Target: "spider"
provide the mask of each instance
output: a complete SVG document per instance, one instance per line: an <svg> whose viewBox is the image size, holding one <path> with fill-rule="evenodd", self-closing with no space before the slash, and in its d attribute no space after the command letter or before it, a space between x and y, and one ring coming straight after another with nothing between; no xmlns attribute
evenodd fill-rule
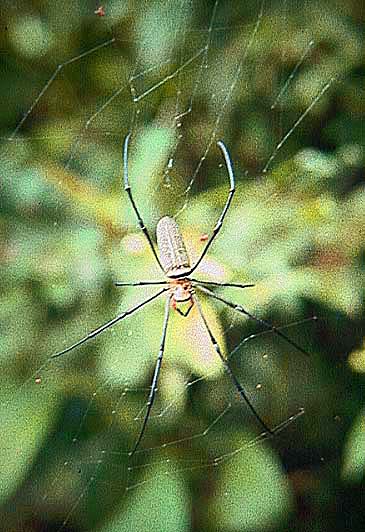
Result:
<svg viewBox="0 0 365 532"><path fill-rule="evenodd" d="M249 318L264 327L267 332L271 331L284 340L304 355L308 356L307 352L298 344L287 336L271 323L252 314L244 308L224 298L210 290L209 286L246 288L255 286L252 284L224 283L194 279L191 275L198 267L204 258L221 228L232 201L235 190L235 180L232 162L228 150L222 141L217 142L224 159L230 183L230 189L223 209L210 237L205 238L206 243L197 261L192 266L181 234L177 223L173 218L166 216L158 221L156 233L159 256L134 200L129 182L128 169L128 148L131 133L125 137L123 153L124 187L137 218L139 226L146 238L149 246L159 267L167 279L159 281L114 282L115 286L145 286L160 285L165 286L156 293L92 331L75 343L59 352L53 354L51 358L56 358L76 348L140 309L163 294L167 296L166 301L161 341L158 356L156 362L142 426L133 448L129 455L133 456L142 441L153 405L158 387L158 382L165 349L165 344L170 308L174 309L185 319L195 305L215 350L240 397L250 410L267 435L274 435L276 431L271 429L257 412L240 382L235 375L216 340L203 312L196 290L205 294ZM180 304L188 304L187 310L183 311Z"/></svg>

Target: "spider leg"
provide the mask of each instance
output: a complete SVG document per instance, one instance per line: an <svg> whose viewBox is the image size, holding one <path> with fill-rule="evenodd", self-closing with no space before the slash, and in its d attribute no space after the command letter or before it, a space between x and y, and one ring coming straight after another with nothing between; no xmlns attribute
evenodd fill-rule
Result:
<svg viewBox="0 0 365 532"><path fill-rule="evenodd" d="M272 332L271 328L266 330L251 334L243 339L234 349L229 356L230 359L242 346L242 345L255 338L266 335ZM303 320L298 320L276 328L277 330L281 331L288 328L296 326L301 325L310 321L317 321L319 317L315 316L310 316L312 317L301 319Z"/></svg>
<svg viewBox="0 0 365 532"><path fill-rule="evenodd" d="M224 287L228 287L245 288L255 287L255 284L250 284L230 283L224 283L209 281L203 281L196 279L189 278L194 283L200 284L203 285L208 285Z"/></svg>
<svg viewBox="0 0 365 532"><path fill-rule="evenodd" d="M155 367L150 391L147 402L147 408L141 429L133 449L129 454L130 457L132 457L136 451L143 437L148 421L157 391L158 381L159 376L162 363L163 356L165 348L165 343L169 316L170 304L171 296L167 298L165 309L165 313L160 346L159 352Z"/></svg>
<svg viewBox="0 0 365 532"><path fill-rule="evenodd" d="M222 152L225 162L230 181L230 188L226 203L210 237L207 242L200 256L195 264L192 268L186 275L189 275L196 269L203 259L215 238L218 234L222 226L223 222L228 210L232 200L235 190L235 182L233 168L231 160L228 151L226 147L222 141L218 141L217 144Z"/></svg>
<svg viewBox="0 0 365 532"><path fill-rule="evenodd" d="M128 170L128 149L129 141L131 134L130 132L126 137L124 142L123 157L124 181L124 188L128 195L128 196L138 220L139 227L143 232L146 238L160 269L164 272L164 270L161 264L156 251L152 240L139 212L135 202L132 195L131 188L129 183Z"/></svg>
<svg viewBox="0 0 365 532"><path fill-rule="evenodd" d="M114 285L118 287L121 286L145 286L160 285L164 285L168 284L168 281L164 280L166 281L148 281L128 282L124 282L114 281Z"/></svg>
<svg viewBox="0 0 365 532"><path fill-rule="evenodd" d="M72 350L81 345L87 341L95 337L119 321L130 315L138 310L148 303L155 299L168 290L166 287L157 293L150 297L146 299L140 303L126 311L125 311L106 323L94 330L89 333L84 337L75 343L59 352L52 355L51 358L55 358L60 356Z"/></svg>
<svg viewBox="0 0 365 532"><path fill-rule="evenodd" d="M231 379L241 398L247 405L255 417L267 433L274 436L274 431L270 429L257 412L247 395L245 391L235 375L232 370L228 362L223 355L219 346L208 324L203 312L199 301L196 296L193 296L193 300L197 307L199 313L207 331L210 338L212 344L219 357L220 358L225 370Z"/></svg>
<svg viewBox="0 0 365 532"><path fill-rule="evenodd" d="M210 290L201 286L197 286L198 290L202 291L215 299L220 301L234 310L240 313L245 315L251 319L264 326L265 326L268 331L271 331L276 334L287 342L300 352L306 356L311 356L302 347L283 333L282 333L280 329L276 327L269 322L256 316L255 316L246 310L240 305L235 304L220 296L219 296Z"/></svg>

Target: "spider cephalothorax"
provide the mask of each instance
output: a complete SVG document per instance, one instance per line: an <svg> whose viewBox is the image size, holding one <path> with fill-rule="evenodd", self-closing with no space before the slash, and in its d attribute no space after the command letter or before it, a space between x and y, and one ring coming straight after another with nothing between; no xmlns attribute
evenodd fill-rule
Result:
<svg viewBox="0 0 365 532"><path fill-rule="evenodd" d="M173 218L166 216L159 221L157 227L157 241L159 252L158 256L153 242L140 214L133 198L128 176L128 154L129 134L126 138L124 144L124 187L138 220L139 225L144 234L159 267L165 275L165 280L157 281L116 282L115 286L147 286L160 285L164 286L158 292L94 330L80 340L52 356L58 357L81 345L157 298L163 294L167 295L161 342L148 398L146 411L142 426L131 455L135 453L143 437L157 391L159 377L165 346L170 306L177 310L182 316L186 317L195 305L199 315L205 327L211 342L224 367L240 396L250 409L267 434L275 434L256 411L245 391L233 372L228 361L223 355L202 310L195 288L199 291L223 303L237 312L244 315L264 327L266 331L271 331L301 352L307 355L306 351L277 328L267 321L255 316L243 308L209 290L208 286L232 287L245 288L255 286L251 284L226 283L198 280L190 277L202 261L215 238L219 233L235 192L235 182L232 164L226 147L221 141L217 143L222 152L226 165L230 182L230 188L226 202L218 220L210 236L203 239L206 243L200 256L192 267L179 227ZM183 303L190 304L185 312L179 306Z"/></svg>
<svg viewBox="0 0 365 532"><path fill-rule="evenodd" d="M192 295L194 292L192 282L189 278L183 278L185 279L170 280L169 283L172 294L173 300L177 303L185 302L191 299Z"/></svg>
<svg viewBox="0 0 365 532"><path fill-rule="evenodd" d="M178 312L182 317L187 317L194 305L193 297L194 291L193 285L191 280L187 278L182 279L171 279L169 282L171 297L171 304L172 308ZM180 307L185 303L190 303L186 310L184 310Z"/></svg>

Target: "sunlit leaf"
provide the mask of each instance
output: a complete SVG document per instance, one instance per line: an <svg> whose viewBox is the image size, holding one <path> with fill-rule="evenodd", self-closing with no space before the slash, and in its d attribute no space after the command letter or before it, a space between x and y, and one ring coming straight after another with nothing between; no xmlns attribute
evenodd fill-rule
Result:
<svg viewBox="0 0 365 532"><path fill-rule="evenodd" d="M149 482L130 491L127 507L123 506L120 512L101 528L99 532L126 532L132 530L137 530L143 532L158 532L162 530L168 532L184 532L190 530L190 500L185 479L179 472L173 472L168 474L162 465L156 465L150 473L158 483L158 490L155 489L155 484Z"/></svg>
<svg viewBox="0 0 365 532"><path fill-rule="evenodd" d="M365 411L363 410L355 420L347 440L344 452L342 471L342 478L350 482L359 482L364 478L365 472L365 455L364 451L365 431Z"/></svg>
<svg viewBox="0 0 365 532"><path fill-rule="evenodd" d="M236 456L222 465L215 503L212 509L220 529L229 530L249 531L262 530L266 528L273 528L283 522L291 509L292 499L288 482L277 458L267 447L259 445L251 448L245 448Z"/></svg>

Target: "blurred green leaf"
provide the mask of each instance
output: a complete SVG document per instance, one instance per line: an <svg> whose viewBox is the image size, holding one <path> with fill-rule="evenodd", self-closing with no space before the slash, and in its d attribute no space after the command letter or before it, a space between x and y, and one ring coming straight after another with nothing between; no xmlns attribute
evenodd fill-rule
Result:
<svg viewBox="0 0 365 532"><path fill-rule="evenodd" d="M349 435L348 434L347 442L345 446L342 469L342 477L345 481L354 483L362 481L365 476L365 455L364 451L365 431L365 410L363 410L357 417L354 422Z"/></svg>
<svg viewBox="0 0 365 532"><path fill-rule="evenodd" d="M288 481L285 476L278 458L267 446L259 445L254 447L243 448L241 452L226 463L220 466L222 469L213 510L218 525L220 530L245 531L259 531L265 529L274 529L286 520L293 504ZM236 448L242 447L242 442L237 442Z"/></svg>
<svg viewBox="0 0 365 532"><path fill-rule="evenodd" d="M150 473L159 485L156 491L154 483L148 482L131 490L127 508L123 507L120 513L114 516L111 521L101 528L100 532L125 532L133 530L144 532L182 532L190 530L190 509L191 502L185 479L180 473L171 471L167 473L163 465L156 464ZM174 468L178 469L178 463ZM173 462L169 465L174 466Z"/></svg>
<svg viewBox="0 0 365 532"><path fill-rule="evenodd" d="M57 389L52 385L48 386L36 381L36 376L27 388L20 386L16 393L6 393L6 390L2 389L0 408L0 414L2 429L0 448L0 497L1 501L11 496L20 482L26 479L27 472L31 467L47 436L54 421L58 405Z"/></svg>

